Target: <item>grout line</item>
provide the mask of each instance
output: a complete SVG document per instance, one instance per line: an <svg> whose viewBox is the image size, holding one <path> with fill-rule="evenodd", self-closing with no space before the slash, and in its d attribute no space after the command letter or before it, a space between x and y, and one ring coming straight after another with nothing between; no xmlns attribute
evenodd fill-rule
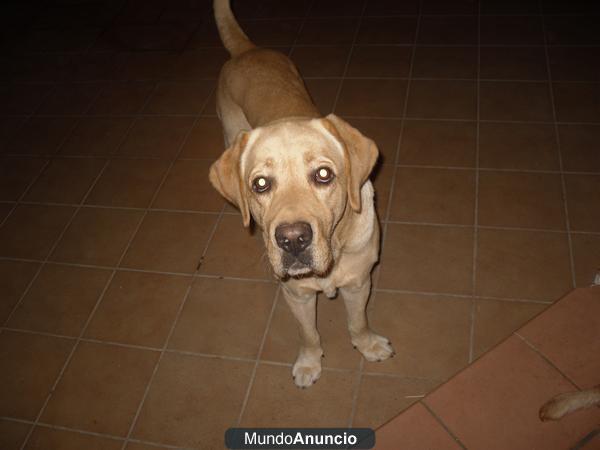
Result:
<svg viewBox="0 0 600 450"><path fill-rule="evenodd" d="M378 288L377 291L382 292L396 294L421 295L422 296L438 296L463 299L468 299L474 296L471 294L459 294L455 293L433 292L414 291L398 289ZM545 304L549 305L553 304L556 300L547 300L549 301L531 299L515 298L511 298L479 295L477 298L482 300L499 301L513 302L530 303Z"/></svg>
<svg viewBox="0 0 600 450"><path fill-rule="evenodd" d="M450 436L463 450L467 450L467 448L461 441L450 429L443 421L433 410L426 402L425 400L420 401L420 402L441 426Z"/></svg>

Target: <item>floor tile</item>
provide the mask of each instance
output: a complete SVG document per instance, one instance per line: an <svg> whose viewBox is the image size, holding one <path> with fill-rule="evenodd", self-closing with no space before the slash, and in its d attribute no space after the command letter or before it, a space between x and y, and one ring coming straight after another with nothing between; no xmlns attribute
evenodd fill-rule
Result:
<svg viewBox="0 0 600 450"><path fill-rule="evenodd" d="M600 272L600 236L595 235L573 234L571 236L572 241L576 283L577 287L585 287L590 286L593 281L596 274Z"/></svg>
<svg viewBox="0 0 600 450"><path fill-rule="evenodd" d="M477 49L473 47L446 47L418 46L415 51L412 76L416 78L476 78L477 72Z"/></svg>
<svg viewBox="0 0 600 450"><path fill-rule="evenodd" d="M291 59L298 68L303 77L339 77L343 75L350 48L347 46L330 46L325 47L294 47L291 55Z"/></svg>
<svg viewBox="0 0 600 450"><path fill-rule="evenodd" d="M455 15L463 14L465 15L470 14L476 14L478 10L477 8L477 4L470 0L455 0L450 2L443 0L425 0L422 7L422 14L457 14Z"/></svg>
<svg viewBox="0 0 600 450"><path fill-rule="evenodd" d="M393 374L409 377L423 378L435 380L445 380L467 364L469 356L469 339L471 304L471 299L439 296L377 292L375 302L369 309L370 324L376 332L386 337L393 343L396 354L394 358L380 363L365 362L365 371Z"/></svg>
<svg viewBox="0 0 600 450"><path fill-rule="evenodd" d="M415 0L404 0L400 1L396 0L368 0L365 11L365 15L381 16L392 15L418 14L419 10L419 1Z"/></svg>
<svg viewBox="0 0 600 450"><path fill-rule="evenodd" d="M166 353L161 362L133 432L133 437L154 442L189 447L206 448L216 448L222 446L224 433L227 428L235 425L251 375L253 364L239 361L230 361L213 358L206 358Z"/></svg>
<svg viewBox="0 0 600 450"><path fill-rule="evenodd" d="M563 373L577 384L581 389L588 389L597 385L596 373L600 370L600 362L596 356L600 351L600 343L597 338L597 331L600 327L598 299L600 299L600 288L595 287L572 292L565 298L553 306L542 316L526 325L519 333L558 368Z"/></svg>
<svg viewBox="0 0 600 450"><path fill-rule="evenodd" d="M19 128L5 146L4 153L8 154L27 155L51 155L56 153L75 125L76 119L69 117L33 117L25 122L23 126Z"/></svg>
<svg viewBox="0 0 600 450"><path fill-rule="evenodd" d="M86 337L100 340L158 348L162 348L166 340L178 310L191 282L190 278L144 273L119 271L112 280L85 333Z"/></svg>
<svg viewBox="0 0 600 450"><path fill-rule="evenodd" d="M551 301L555 301L572 288L567 235L560 233L498 230L480 229L478 238L476 294L483 296Z"/></svg>
<svg viewBox="0 0 600 450"><path fill-rule="evenodd" d="M559 170L560 166L554 126L543 124L502 123L486 122L479 125L479 161L480 167L485 168L523 170Z"/></svg>
<svg viewBox="0 0 600 450"><path fill-rule="evenodd" d="M402 140L399 153L399 163L413 165L460 167L474 167L476 150L476 124L469 122L423 121L409 120L405 122Z"/></svg>
<svg viewBox="0 0 600 450"><path fill-rule="evenodd" d="M36 427L29 440L24 450L52 449L67 450L79 450L83 449L90 450L119 450L122 446L122 441L120 440L68 431L43 427Z"/></svg>
<svg viewBox="0 0 600 450"><path fill-rule="evenodd" d="M294 19L276 19L278 20L258 21L250 21L240 20L239 23L244 32L251 38L252 42L261 47L278 46L289 46L293 44L298 34L299 27L303 21ZM302 34L306 31L305 27Z"/></svg>
<svg viewBox="0 0 600 450"><path fill-rule="evenodd" d="M516 331L525 323L543 311L548 308L548 304L516 301L501 301L485 299L476 299L475 308L474 324L473 347L474 358L477 358Z"/></svg>
<svg viewBox="0 0 600 450"><path fill-rule="evenodd" d="M357 79L345 79L335 112L343 116L372 116L401 117L403 112L405 97L406 85L406 81L386 79L379 80Z"/></svg>
<svg viewBox="0 0 600 450"><path fill-rule="evenodd" d="M431 380L372 375L363 375L357 400L356 409L352 427L362 427L377 428L401 412L437 386L439 382Z"/></svg>
<svg viewBox="0 0 600 450"><path fill-rule="evenodd" d="M240 4L236 6L236 13L237 17L246 19L253 18L271 18L294 17L302 17L307 13L311 5L309 0L303 0L295 2L283 2L275 0L260 0L251 5Z"/></svg>
<svg viewBox="0 0 600 450"><path fill-rule="evenodd" d="M73 207L62 206L18 205L0 229L0 252L2 256L8 256L20 258L44 259L48 254L75 211Z"/></svg>
<svg viewBox="0 0 600 450"><path fill-rule="evenodd" d="M430 81L416 80L411 83L407 109L406 113L407 117L416 118L439 119L475 119L477 110L476 97L476 83L468 81Z"/></svg>
<svg viewBox="0 0 600 450"><path fill-rule="evenodd" d="M429 226L389 224L382 251L381 261L380 288L430 292L469 294L471 290L473 242L473 230L465 227Z"/></svg>
<svg viewBox="0 0 600 450"><path fill-rule="evenodd" d="M569 448L594 427L598 415L592 411L568 417L548 427L539 420L538 409L546 401L558 393L573 390L573 386L559 373L517 337L513 336L490 354L480 359L468 370L463 372L429 396L426 402L447 426L467 448L506 449L529 449L533 447L548 448ZM512 367L511 371L506 371L505 367ZM513 413L506 414L507 409Z"/></svg>
<svg viewBox="0 0 600 450"><path fill-rule="evenodd" d="M392 187L392 179L395 168L390 164L382 164L376 168L376 170L372 173L371 178L375 191L375 207L380 221L387 219L390 192Z"/></svg>
<svg viewBox="0 0 600 450"><path fill-rule="evenodd" d="M540 12L540 2L536 0L487 0L481 3L481 13L493 15L496 14L535 14Z"/></svg>
<svg viewBox="0 0 600 450"><path fill-rule="evenodd" d="M188 117L145 117L137 119L127 138L119 151L119 155L138 157L171 158L176 156L187 134L193 123L193 119Z"/></svg>
<svg viewBox="0 0 600 450"><path fill-rule="evenodd" d="M355 46L352 53L346 76L351 77L407 77L409 73L411 57L411 48L400 46Z"/></svg>
<svg viewBox="0 0 600 450"><path fill-rule="evenodd" d="M151 114L199 114L214 87L214 81L199 81L197 82L167 82L159 83L150 98L144 109L144 113Z"/></svg>
<svg viewBox="0 0 600 450"><path fill-rule="evenodd" d="M393 164L395 160L401 126L401 121L397 119L381 119L353 118L348 121L363 134L373 140L377 145L379 152L379 161L384 164Z"/></svg>
<svg viewBox="0 0 600 450"><path fill-rule="evenodd" d="M486 120L537 121L552 121L553 117L549 89L547 83L511 82L484 82L480 83L480 118Z"/></svg>
<svg viewBox="0 0 600 450"><path fill-rule="evenodd" d="M324 371L317 383L308 389L299 389L294 385L291 374L291 367L260 364L257 370L241 425L243 427L346 427L350 416L352 397L351 393L354 386L355 376L351 373L332 371ZM281 402L281 398L286 398L288 402ZM290 409L290 403L296 406Z"/></svg>
<svg viewBox="0 0 600 450"><path fill-rule="evenodd" d="M148 159L113 159L109 163L87 198L85 204L121 207L144 208L148 207L164 176L169 166L168 162L164 160Z"/></svg>
<svg viewBox="0 0 600 450"><path fill-rule="evenodd" d="M178 160L173 165L152 206L153 208L183 210L190 210L210 212L220 212L225 202L223 198L214 188L209 181L208 175L211 164L211 161L206 161Z"/></svg>
<svg viewBox="0 0 600 450"><path fill-rule="evenodd" d="M596 172L600 172L600 151L595 147L596 143L600 141L600 125L558 125L560 139L564 170L569 171Z"/></svg>
<svg viewBox="0 0 600 450"><path fill-rule="evenodd" d="M115 266L126 248L142 217L142 212L118 209L98 208L82 208L75 216L50 258L53 261L106 266Z"/></svg>
<svg viewBox="0 0 600 450"><path fill-rule="evenodd" d="M92 114L134 114L139 112L147 100L154 87L154 83L150 82L113 82L104 87L102 91L94 102L89 111Z"/></svg>
<svg viewBox="0 0 600 450"><path fill-rule="evenodd" d="M600 81L600 49L596 47L556 47L552 46L548 48L549 55L549 65L553 80L558 81Z"/></svg>
<svg viewBox="0 0 600 450"><path fill-rule="evenodd" d="M566 228L565 221L561 178L559 174L539 173L527 173L482 171L479 176L479 198L478 207L479 217L478 224L486 226L495 226L563 230Z"/></svg>
<svg viewBox="0 0 600 450"><path fill-rule="evenodd" d="M356 44L411 44L415 41L415 36L417 21L417 17L364 17L361 22L359 31L356 40Z"/></svg>
<svg viewBox="0 0 600 450"><path fill-rule="evenodd" d="M81 84L57 85L54 89L44 100L36 111L37 115L52 114L64 115L73 114L82 114L86 112L94 100L100 92L101 85L97 83L84 83Z"/></svg>
<svg viewBox="0 0 600 450"><path fill-rule="evenodd" d="M322 79L318 80L314 79L307 79L305 83L310 96L313 101L322 115L326 115L333 111L333 110L341 80L337 79Z"/></svg>
<svg viewBox="0 0 600 450"><path fill-rule="evenodd" d="M508 15L486 16L481 16L480 29L480 41L482 45L544 45L543 25L541 16L530 16Z"/></svg>
<svg viewBox="0 0 600 450"><path fill-rule="evenodd" d="M194 273L200 261L208 238L214 226L216 216L210 215L187 213L157 212L150 212L145 218L122 263L122 267L170 272Z"/></svg>
<svg viewBox="0 0 600 450"><path fill-rule="evenodd" d="M477 43L477 18L474 16L425 16L421 18L417 43L428 45L473 45Z"/></svg>
<svg viewBox="0 0 600 450"><path fill-rule="evenodd" d="M261 230L255 229L252 235L248 229L242 227L241 218L237 215L223 215L218 225L212 240L202 261L200 273L204 274L246 278L273 279L270 263L265 252Z"/></svg>
<svg viewBox="0 0 600 450"><path fill-rule="evenodd" d="M85 156L108 156L114 154L124 140L132 123L133 119L129 118L92 117L88 118L82 118L78 123L69 137L61 148L59 153L62 155Z"/></svg>
<svg viewBox="0 0 600 450"><path fill-rule="evenodd" d="M600 231L600 211L593 205L597 205L600 200L600 175L565 175L567 201L570 225L572 230L581 231Z"/></svg>
<svg viewBox="0 0 600 450"><path fill-rule="evenodd" d="M345 306L341 294L334 300L330 300L323 295L319 295L317 310L317 325L321 338L321 345L326 356L322 361L323 368L358 369L361 357L360 353L353 349L347 327ZM261 360L281 362L292 364L296 359L300 345L300 340L297 323L292 314L284 298L280 295L270 326L261 356Z"/></svg>
<svg viewBox="0 0 600 450"><path fill-rule="evenodd" d="M20 450L22 445L28 434L31 425L24 423L11 421L3 419L0 419L0 448L7 450Z"/></svg>
<svg viewBox="0 0 600 450"><path fill-rule="evenodd" d="M586 14L579 16L577 21L573 21L569 16L548 16L545 21L548 44L553 45L596 45L600 44L600 37L596 25L596 19L598 11L593 14L587 15Z"/></svg>
<svg viewBox="0 0 600 450"><path fill-rule="evenodd" d="M0 300L0 323L4 324L12 310L24 293L29 284L39 269L39 265L35 263L2 260L0 263L0 290L3 294Z"/></svg>
<svg viewBox="0 0 600 450"><path fill-rule="evenodd" d="M24 200L29 201L55 203L61 203L78 204L82 201L107 162L105 160L92 158L59 158L52 160L26 194Z"/></svg>
<svg viewBox="0 0 600 450"><path fill-rule="evenodd" d="M0 200L7 201L17 201L25 191L30 184L35 180L47 163L47 160L36 158L2 158L0 161Z"/></svg>
<svg viewBox="0 0 600 450"><path fill-rule="evenodd" d="M548 78L547 72L546 55L543 47L481 47L480 74L481 78L486 79L534 80L544 80Z"/></svg>
<svg viewBox="0 0 600 450"><path fill-rule="evenodd" d="M196 281L187 300L169 343L169 348L200 353L250 358L257 358L259 347L271 310L277 286L271 283L238 281L201 278ZM252 320L240 320L240 314L244 311L252 311Z"/></svg>
<svg viewBox="0 0 600 450"><path fill-rule="evenodd" d="M17 203L8 202L6 203L0 203L0 223L4 222L4 221L9 215L12 212L13 208L16 204Z"/></svg>
<svg viewBox="0 0 600 450"><path fill-rule="evenodd" d="M11 317L7 325L14 328L78 337L89 316L97 302L110 276L110 271L84 268L55 265L50 264L43 267L40 273Z"/></svg>
<svg viewBox="0 0 600 450"><path fill-rule="evenodd" d="M222 154L225 149L224 140L224 136L220 120L212 117L203 117L198 119L187 138L180 155L181 158L199 158L215 160Z"/></svg>
<svg viewBox="0 0 600 450"><path fill-rule="evenodd" d="M598 105L600 102L600 86L596 83L553 83L557 120L563 122L600 122L600 109Z"/></svg>
<svg viewBox="0 0 600 450"><path fill-rule="evenodd" d="M125 448L125 450L167 450L173 447L164 447L153 443L151 444L145 444L137 442L132 442L130 441Z"/></svg>
<svg viewBox="0 0 600 450"><path fill-rule="evenodd" d="M456 170L401 167L397 169L394 190L390 219L400 221L473 225L474 221L475 187L475 172L470 170Z"/></svg>
<svg viewBox="0 0 600 450"><path fill-rule="evenodd" d="M113 79L124 81L156 81L168 77L172 72L177 56L174 52L129 52L117 53L115 60L115 69Z"/></svg>
<svg viewBox="0 0 600 450"><path fill-rule="evenodd" d="M309 15L312 17L337 17L342 16L359 17L362 11L364 2L360 0L330 0L332 1L314 3L311 7Z"/></svg>
<svg viewBox="0 0 600 450"><path fill-rule="evenodd" d="M323 19L311 18L305 22L295 44L304 45L324 45L348 45L353 43L354 36L358 25L358 20L355 18L327 18ZM287 45L292 42L286 42Z"/></svg>
<svg viewBox="0 0 600 450"><path fill-rule="evenodd" d="M1 105L0 109L1 113L7 115L16 114L21 114L28 115L33 113L37 108L40 103L48 94L51 90L50 86L37 84L17 85L12 84L0 87L0 97Z"/></svg>
<svg viewBox="0 0 600 450"><path fill-rule="evenodd" d="M72 348L73 341L69 340L31 334L3 331L0 335L0 357L3 369L0 373L0 415L34 421L44 403Z"/></svg>

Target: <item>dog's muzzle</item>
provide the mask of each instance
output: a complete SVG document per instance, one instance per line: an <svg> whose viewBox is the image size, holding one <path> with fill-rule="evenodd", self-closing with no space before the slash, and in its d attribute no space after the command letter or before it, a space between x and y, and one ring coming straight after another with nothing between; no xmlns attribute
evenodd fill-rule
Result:
<svg viewBox="0 0 600 450"><path fill-rule="evenodd" d="M275 239L279 248L283 249L282 263L285 270L291 275L297 275L309 272L313 261L310 249L313 237L313 232L310 224L303 222L298 222L291 224L282 224L278 226L275 231Z"/></svg>

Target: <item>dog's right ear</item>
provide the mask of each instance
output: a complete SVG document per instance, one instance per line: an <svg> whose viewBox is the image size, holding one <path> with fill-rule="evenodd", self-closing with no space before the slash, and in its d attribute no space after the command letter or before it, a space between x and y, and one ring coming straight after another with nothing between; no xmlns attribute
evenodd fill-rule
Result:
<svg viewBox="0 0 600 450"><path fill-rule="evenodd" d="M237 206L241 212L244 226L248 227L250 223L250 215L247 196L247 190L243 179L242 179L240 167L241 156L248 142L250 132L242 131L237 136L232 146L226 150L218 160L211 165L209 173L209 180L216 190L229 201Z"/></svg>

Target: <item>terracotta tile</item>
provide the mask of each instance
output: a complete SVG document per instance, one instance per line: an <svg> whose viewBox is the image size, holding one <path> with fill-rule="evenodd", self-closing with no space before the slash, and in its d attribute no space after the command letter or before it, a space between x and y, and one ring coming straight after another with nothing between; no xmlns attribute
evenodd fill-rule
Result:
<svg viewBox="0 0 600 450"><path fill-rule="evenodd" d="M100 173L106 162L105 160L90 158L59 158L51 161L40 176L27 193L25 197L26 201L79 204L89 190Z"/></svg>
<svg viewBox="0 0 600 450"><path fill-rule="evenodd" d="M588 2L584 0L567 1L565 0L544 0L542 5L544 14L573 14L598 13L598 4Z"/></svg>
<svg viewBox="0 0 600 450"><path fill-rule="evenodd" d="M31 114L37 109L43 99L47 96L51 89L51 87L44 85L29 84L25 85L18 85L12 84L8 85L0 86L0 112L5 115L18 114L22 114L26 115Z"/></svg>
<svg viewBox="0 0 600 450"><path fill-rule="evenodd" d="M600 140L600 126L596 125L558 125L559 131L564 170L569 171L600 172L600 153L595 146Z"/></svg>
<svg viewBox="0 0 600 450"><path fill-rule="evenodd" d="M536 0L487 0L481 3L481 14L534 14L540 12L540 2Z"/></svg>
<svg viewBox="0 0 600 450"><path fill-rule="evenodd" d="M74 118L66 118L53 117L41 118L31 117L23 126L19 128L5 146L4 153L10 154L37 155L51 155L56 153L60 146L66 139L76 122Z"/></svg>
<svg viewBox="0 0 600 450"><path fill-rule="evenodd" d="M567 235L560 233L496 230L480 229L478 238L476 295L484 296L551 301L556 300L572 288Z"/></svg>
<svg viewBox="0 0 600 450"><path fill-rule="evenodd" d="M84 52L95 40L101 30L92 28L70 28L40 29L31 30L28 34L25 46L25 50L35 52Z"/></svg>
<svg viewBox="0 0 600 450"><path fill-rule="evenodd" d="M369 119L353 118L348 121L364 135L375 141L379 151L379 162L386 164L393 164L395 160L401 126L401 121L396 119Z"/></svg>
<svg viewBox="0 0 600 450"><path fill-rule="evenodd" d="M597 107L600 102L600 86L596 83L554 83L553 86L557 117L558 121L569 122L600 122L600 108Z"/></svg>
<svg viewBox="0 0 600 450"><path fill-rule="evenodd" d="M340 294L335 300L330 300L323 295L319 295L318 300L317 326L321 337L321 344L326 357L321 361L324 368L350 369L358 370L361 354L353 348L347 328L345 305ZM269 328L269 330L261 356L261 360L274 361L293 364L298 354L300 341L297 323L290 311L288 306L281 294Z"/></svg>
<svg viewBox="0 0 600 450"><path fill-rule="evenodd" d="M98 51L112 51L125 50L141 52L146 51L166 51L179 52L183 50L192 34L195 30L194 24L183 22L176 24L163 23L132 25L114 25L104 32L94 45L93 50Z"/></svg>
<svg viewBox="0 0 600 450"><path fill-rule="evenodd" d="M206 17L197 25L198 27L195 34L189 40L187 48L189 49L202 48L210 46L215 46L220 47L222 44L213 17Z"/></svg>
<svg viewBox="0 0 600 450"><path fill-rule="evenodd" d="M600 49L596 47L556 47L552 46L548 48L549 55L549 64L553 80L558 81L600 81Z"/></svg>
<svg viewBox="0 0 600 450"><path fill-rule="evenodd" d="M115 18L115 22L120 24L127 23L153 23L159 18L164 7L163 3L155 0L149 1L131 0L125 3L123 8Z"/></svg>
<svg viewBox="0 0 600 450"><path fill-rule="evenodd" d="M26 438L31 425L25 423L10 421L11 420L0 419L0 448L7 450L20 450L22 445Z"/></svg>
<svg viewBox="0 0 600 450"><path fill-rule="evenodd" d="M177 58L176 52L155 51L151 52L134 52L118 53L115 58L115 67L114 78L117 80L130 81L148 81L162 79L166 78L171 75Z"/></svg>
<svg viewBox="0 0 600 450"><path fill-rule="evenodd" d="M215 159L219 157L225 149L223 133L220 120L212 117L201 117L195 124L186 141L180 155L181 158L190 158Z"/></svg>
<svg viewBox="0 0 600 450"><path fill-rule="evenodd" d="M0 153L2 154L11 152L10 145L11 141L13 137L23 125L25 121L22 117L0 117Z"/></svg>
<svg viewBox="0 0 600 450"><path fill-rule="evenodd" d="M133 437L144 440L178 446L217 448L223 445L224 430L234 425L243 401L253 367L252 363L167 353L163 357L133 432Z"/></svg>
<svg viewBox="0 0 600 450"><path fill-rule="evenodd" d="M240 215L223 215L214 234L213 238L202 261L199 273L235 277L261 279L272 279L270 264L265 252L262 234L259 229L255 229L252 235L248 229L243 228Z"/></svg>
<svg viewBox="0 0 600 450"><path fill-rule="evenodd" d="M409 70L411 58L411 48L400 46L356 46L353 51L351 60L348 69L347 76L352 77L407 77Z"/></svg>
<svg viewBox="0 0 600 450"><path fill-rule="evenodd" d="M415 36L417 21L417 17L367 17L362 19L356 42L359 44L412 44L415 40Z"/></svg>
<svg viewBox="0 0 600 450"><path fill-rule="evenodd" d="M80 343L53 394L41 418L42 422L100 433L122 436L126 435L130 426L159 356L158 352L83 342Z"/></svg>
<svg viewBox="0 0 600 450"><path fill-rule="evenodd" d="M475 14L478 12L477 3L470 0L456 0L452 1L442 0L424 0L421 13L426 14L454 14L458 15L463 14L465 15L470 14Z"/></svg>
<svg viewBox="0 0 600 450"><path fill-rule="evenodd" d="M20 258L44 259L48 254L75 211L73 207L62 206L18 205L0 229L0 247L2 256L8 256Z"/></svg>
<svg viewBox="0 0 600 450"><path fill-rule="evenodd" d="M95 114L134 114L140 111L154 87L154 83L150 82L114 82L104 87L104 88L91 107L88 113Z"/></svg>
<svg viewBox="0 0 600 450"><path fill-rule="evenodd" d="M174 1L176 2L170 2L166 5L160 17L160 22L174 23L176 24L184 22L196 22L201 19L212 13L210 9L210 3L202 1L200 2Z"/></svg>
<svg viewBox="0 0 600 450"><path fill-rule="evenodd" d="M407 81L387 79L373 80L365 79L361 80L355 79L344 79L342 90L335 111L341 115L354 116L375 116L398 117L402 116L404 106Z"/></svg>
<svg viewBox="0 0 600 450"><path fill-rule="evenodd" d="M477 49L473 47L423 47L416 47L413 68L412 76L416 78L476 78L477 72Z"/></svg>
<svg viewBox="0 0 600 450"><path fill-rule="evenodd" d="M473 242L473 230L469 228L389 224L387 230L382 251L379 288L400 289L415 291L470 294L471 290Z"/></svg>
<svg viewBox="0 0 600 450"><path fill-rule="evenodd" d="M0 373L0 399L0 415L34 421L44 403L72 348L73 341L69 340L31 334L3 331L0 335L0 357L3 369Z"/></svg>
<svg viewBox="0 0 600 450"><path fill-rule="evenodd" d="M354 419L352 426L357 427L377 428L404 410L438 385L439 381L421 379L371 375L363 375L357 401ZM377 440L377 448L379 448L379 440Z"/></svg>
<svg viewBox="0 0 600 450"><path fill-rule="evenodd" d="M144 444L136 442L132 442L130 441L125 448L125 450L167 450L173 447L166 447L160 446L154 443L150 444Z"/></svg>
<svg viewBox="0 0 600 450"><path fill-rule="evenodd" d="M499 15L497 16L482 16L480 24L480 40L482 45L544 45L543 26L541 16L521 16Z"/></svg>
<svg viewBox="0 0 600 450"><path fill-rule="evenodd" d="M456 81L430 81L416 80L411 83L410 93L408 99L407 116L417 118L470 119L476 119L476 85L474 82Z"/></svg>
<svg viewBox="0 0 600 450"><path fill-rule="evenodd" d="M430 121L417 121L411 120L405 122L403 135L399 153L399 163L403 164L460 167L474 167L475 163L476 143L476 123L462 122Z"/></svg>
<svg viewBox="0 0 600 450"><path fill-rule="evenodd" d="M473 16L426 16L421 18L418 38L417 40L418 44L437 45L471 45L477 43L477 18Z"/></svg>
<svg viewBox="0 0 600 450"><path fill-rule="evenodd" d="M1 260L0 263L0 290L3 294L0 300L0 323L4 324L8 316L23 294L34 276L37 272L39 268L38 264L26 262Z"/></svg>
<svg viewBox="0 0 600 450"><path fill-rule="evenodd" d="M362 11L364 2L360 0L333 0L326 2L320 2L314 3L310 10L310 17L327 17L336 16L334 17L344 16L359 17Z"/></svg>
<svg viewBox="0 0 600 450"><path fill-rule="evenodd" d="M328 46L324 47L294 47L291 56L292 61L295 63L303 77L339 77L343 75L350 48L347 46Z"/></svg>
<svg viewBox="0 0 600 450"><path fill-rule="evenodd" d="M50 264L45 266L9 320L8 327L52 333L61 335L78 336L99 298L110 276L110 271L55 265Z"/></svg>
<svg viewBox="0 0 600 450"><path fill-rule="evenodd" d="M480 119L491 120L549 121L553 121L553 117L549 89L547 83L511 82L480 82Z"/></svg>
<svg viewBox="0 0 600 450"><path fill-rule="evenodd" d="M98 208L82 208L76 215L49 259L54 261L107 266L112 266L116 265L135 231L142 216L142 212L118 209Z"/></svg>
<svg viewBox="0 0 600 450"><path fill-rule="evenodd" d="M195 80L202 78L217 78L223 65L229 58L229 53L221 46L214 48L205 48L182 52L179 56L172 73L171 77L178 79ZM199 100L204 92L208 91L206 97L216 86L216 81L208 81L204 82L190 83L186 90L192 95ZM182 96L183 103L191 101L187 97ZM182 108L175 103L172 105L177 109Z"/></svg>
<svg viewBox="0 0 600 450"><path fill-rule="evenodd" d="M479 224L486 226L496 226L561 230L565 230L564 206L562 196L562 186L560 174L536 173L519 173L482 171L479 176Z"/></svg>
<svg viewBox="0 0 600 450"><path fill-rule="evenodd" d="M590 286L596 274L600 272L600 236L595 235L571 234L576 280L577 287L585 287Z"/></svg>
<svg viewBox="0 0 600 450"><path fill-rule="evenodd" d="M15 201L19 199L26 189L46 165L47 161L43 159L35 158L2 158L0 161L0 199L4 201Z"/></svg>
<svg viewBox="0 0 600 450"><path fill-rule="evenodd" d="M301 45L306 44L314 45L316 44L321 45L325 44L330 45L348 45L353 43L355 33L358 26L358 20L355 18L337 18L319 19L309 18L304 24L301 32L296 43Z"/></svg>
<svg viewBox="0 0 600 450"><path fill-rule="evenodd" d="M415 0L369 0L366 7L365 14L377 16L384 15L418 14L419 10L419 1Z"/></svg>
<svg viewBox="0 0 600 450"><path fill-rule="evenodd" d="M475 187L475 172L468 170L458 170L411 168L397 168L390 219L401 221L473 225L474 221Z"/></svg>
<svg viewBox="0 0 600 450"><path fill-rule="evenodd" d="M481 78L494 79L533 80L544 80L548 78L546 64L546 57L544 47L483 47L481 50L481 63L480 74Z"/></svg>
<svg viewBox="0 0 600 450"><path fill-rule="evenodd" d="M59 85L46 97L36 111L36 114L81 114L86 112L94 100L99 95L101 89L101 85L96 83L79 84Z"/></svg>
<svg viewBox="0 0 600 450"><path fill-rule="evenodd" d="M223 198L213 187L209 182L208 177L208 172L211 165L211 161L178 160L172 167L153 204L153 208L165 209L188 210L215 212L220 212L225 202Z"/></svg>
<svg viewBox="0 0 600 450"><path fill-rule="evenodd" d="M320 112L324 115L326 115L333 111L334 105L341 80L337 79L322 79L318 80L312 79L306 79L305 84L310 96Z"/></svg>
<svg viewBox="0 0 600 450"><path fill-rule="evenodd" d="M199 264L207 240L216 220L216 216L200 214L163 212L150 212L145 218L122 262L122 266L131 268L172 272L193 273Z"/></svg>
<svg viewBox="0 0 600 450"><path fill-rule="evenodd" d="M593 205L597 205L600 200L600 175L565 175L567 201L570 225L572 230L583 231L600 231L600 211Z"/></svg>
<svg viewBox="0 0 600 450"><path fill-rule="evenodd" d="M475 307L473 345L474 357L478 357L502 341L520 328L525 323L549 307L547 304L515 301L501 301L485 299L476 299Z"/></svg>
<svg viewBox="0 0 600 450"><path fill-rule="evenodd" d="M4 222L4 221L12 211L15 204L16 203L0 203L0 223Z"/></svg>
<svg viewBox="0 0 600 450"><path fill-rule="evenodd" d="M352 373L332 371L325 371L316 384L305 390L297 388L292 381L291 367L283 366L276 366L261 364L258 368L241 426L246 427L284 427L288 426L299 427L343 427L347 426L351 408L352 392L355 378ZM289 403L281 401L282 397L288 399ZM288 404L295 404L295 408L288 408Z"/></svg>
<svg viewBox="0 0 600 450"><path fill-rule="evenodd" d="M241 27L246 34L257 45L262 47L275 46L289 46L293 44L295 40L302 22L301 20L293 19L279 19L275 20L268 20L252 21L240 20L239 22Z"/></svg>
<svg viewBox="0 0 600 450"><path fill-rule="evenodd" d="M443 450L457 450L461 448L454 439L431 414L426 408L419 403L409 409L405 412L394 419L377 431L376 436L377 448L382 450L395 449L400 443L403 449L410 450L418 450L423 448L427 448Z"/></svg>
<svg viewBox="0 0 600 450"><path fill-rule="evenodd" d="M198 114L202 109L210 93L214 87L214 82L211 81L193 82L159 83L144 109L144 113L155 114Z"/></svg>
<svg viewBox="0 0 600 450"><path fill-rule="evenodd" d="M60 150L60 155L91 156L108 156L114 154L124 140L132 123L133 119L129 118L119 118L95 117L93 118L82 118L77 125Z"/></svg>
<svg viewBox="0 0 600 450"><path fill-rule="evenodd" d="M66 67L66 72L64 78L65 81L74 82L91 82L101 80L108 80L112 79L114 67L113 65L114 53L110 52L92 52L73 55Z"/></svg>
<svg viewBox="0 0 600 450"><path fill-rule="evenodd" d="M71 431L41 427L36 427L28 441L27 445L24 450L51 449L49 448L64 450L79 450L83 449L90 450L119 450L123 446L122 441L110 438L79 433Z"/></svg>
<svg viewBox="0 0 600 450"><path fill-rule="evenodd" d="M430 395L425 401L447 426L467 448L503 449L558 448L567 448L573 445L594 426L597 420L597 413L590 411L567 417L549 427L538 419L538 408L547 400L557 394L574 389L569 382L517 337L512 336L493 352L486 355L473 364L469 370L464 371Z"/></svg>
<svg viewBox="0 0 600 450"><path fill-rule="evenodd" d="M127 272L119 271L112 280L86 331L85 336L94 339L158 348L162 348L175 318L176 314L191 281L189 278L136 272Z"/></svg>
<svg viewBox="0 0 600 450"><path fill-rule="evenodd" d="M210 354L249 358L257 358L259 347L271 309L277 286L270 283L223 280L206 278L197 280L187 300L169 343L169 348L173 349ZM252 320L239 321L239 313L244 310L252 312ZM235 333L230 332L235 329Z"/></svg>
<svg viewBox="0 0 600 450"><path fill-rule="evenodd" d="M598 45L600 42L600 34L598 33L596 19L599 11L595 11L594 14L585 15L581 15L574 21L572 17L564 16L548 16L545 22L548 44L553 45Z"/></svg>
<svg viewBox="0 0 600 450"><path fill-rule="evenodd" d="M145 117L137 119L127 138L122 146L119 150L119 155L141 157L174 158L179 150L193 123L193 119L189 117Z"/></svg>
<svg viewBox="0 0 600 450"><path fill-rule="evenodd" d="M236 17L243 18L271 18L294 17L301 17L305 15L310 8L311 4L309 0L292 1L270 0L260 0L252 4L248 4L241 2L235 6L235 11Z"/></svg>
<svg viewBox="0 0 600 450"><path fill-rule="evenodd" d="M485 122L480 124L479 146L479 159L480 167L487 168L525 170L558 170L560 166L554 126L545 124L495 123Z"/></svg>
<svg viewBox="0 0 600 450"><path fill-rule="evenodd" d="M383 164L378 166L371 176L372 183L375 189L375 203L376 211L380 220L384 220L387 218L389 198L391 190L393 171L394 173L394 166L390 164Z"/></svg>
<svg viewBox="0 0 600 450"><path fill-rule="evenodd" d="M110 162L86 199L86 204L122 207L129 207L146 208L152 199L169 166L168 161L152 159L117 159Z"/></svg>

